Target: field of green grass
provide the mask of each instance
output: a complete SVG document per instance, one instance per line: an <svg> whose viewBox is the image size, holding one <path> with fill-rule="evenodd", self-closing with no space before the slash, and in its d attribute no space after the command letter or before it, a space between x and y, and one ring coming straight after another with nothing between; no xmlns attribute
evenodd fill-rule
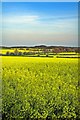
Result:
<svg viewBox="0 0 80 120"><path fill-rule="evenodd" d="M2 114L4 119L7 120L13 120L11 119L20 120L54 120L61 119L59 120L66 119L66 120L71 119L69 120L79 119L79 113L78 90L78 59L76 58L67 58L50 58L30 57L20 57L2 56Z"/></svg>

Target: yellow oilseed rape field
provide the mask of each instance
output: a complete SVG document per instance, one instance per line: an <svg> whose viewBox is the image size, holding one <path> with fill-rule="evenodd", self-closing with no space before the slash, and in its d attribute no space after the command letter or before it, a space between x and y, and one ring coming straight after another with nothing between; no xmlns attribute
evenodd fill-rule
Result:
<svg viewBox="0 0 80 120"><path fill-rule="evenodd" d="M76 58L50 58L30 57L20 57L2 56L2 115L4 120L14 120L12 119L19 120L56 120L58 119L63 120L67 119L65 120L71 119L69 120L79 119L79 107L78 88L79 90L78 82L79 78L78 73L78 59Z"/></svg>

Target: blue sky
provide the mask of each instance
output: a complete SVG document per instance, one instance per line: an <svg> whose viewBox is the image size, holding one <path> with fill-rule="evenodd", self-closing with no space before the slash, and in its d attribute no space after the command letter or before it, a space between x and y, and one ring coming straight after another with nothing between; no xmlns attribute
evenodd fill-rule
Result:
<svg viewBox="0 0 80 120"><path fill-rule="evenodd" d="M78 2L80 0L0 0L3 2Z"/></svg>
<svg viewBox="0 0 80 120"><path fill-rule="evenodd" d="M16 2L3 2L2 5L3 26L3 45L9 46L20 45L24 45L31 46L44 44L45 45L58 45L73 46L77 46L78 42L77 33L78 35L77 26L77 19L78 13L77 8L78 3L76 2L61 2L63 3L55 2Z"/></svg>

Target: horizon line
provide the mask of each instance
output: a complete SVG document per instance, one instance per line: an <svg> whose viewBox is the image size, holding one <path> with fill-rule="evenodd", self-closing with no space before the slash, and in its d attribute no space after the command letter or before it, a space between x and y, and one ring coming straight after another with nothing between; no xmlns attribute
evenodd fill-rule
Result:
<svg viewBox="0 0 80 120"><path fill-rule="evenodd" d="M0 45L0 47L38 47L42 46L49 47L80 47L80 46L74 46L62 45L47 45L44 44L40 45L9 45L11 46L5 45Z"/></svg>

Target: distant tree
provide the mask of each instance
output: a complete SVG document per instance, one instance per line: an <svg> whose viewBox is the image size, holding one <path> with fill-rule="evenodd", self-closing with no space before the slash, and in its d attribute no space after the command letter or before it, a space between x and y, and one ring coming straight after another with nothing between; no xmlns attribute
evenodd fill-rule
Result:
<svg viewBox="0 0 80 120"><path fill-rule="evenodd" d="M75 51L76 53L80 53L80 48L76 48Z"/></svg>
<svg viewBox="0 0 80 120"><path fill-rule="evenodd" d="M26 48L26 50L29 50L29 48Z"/></svg>
<svg viewBox="0 0 80 120"><path fill-rule="evenodd" d="M19 51L18 53L18 49L15 49L14 51L14 55L18 55Z"/></svg>
<svg viewBox="0 0 80 120"><path fill-rule="evenodd" d="M40 57L40 54L38 54L38 57Z"/></svg>
<svg viewBox="0 0 80 120"><path fill-rule="evenodd" d="M56 48L52 51L57 54L60 53L60 49L58 48Z"/></svg>
<svg viewBox="0 0 80 120"><path fill-rule="evenodd" d="M20 50L24 50L24 48L19 48Z"/></svg>
<svg viewBox="0 0 80 120"><path fill-rule="evenodd" d="M53 50L54 49L49 49L49 53L50 51L52 54Z"/></svg>
<svg viewBox="0 0 80 120"><path fill-rule="evenodd" d="M22 52L18 52L19 57L20 56L24 54Z"/></svg>
<svg viewBox="0 0 80 120"><path fill-rule="evenodd" d="M9 57L10 54L9 50L8 52L7 50L6 55L8 55Z"/></svg>
<svg viewBox="0 0 80 120"><path fill-rule="evenodd" d="M46 54L46 57L48 57L48 54Z"/></svg>
<svg viewBox="0 0 80 120"><path fill-rule="evenodd" d="M14 53L12 52L9 54L12 56L14 56Z"/></svg>
<svg viewBox="0 0 80 120"><path fill-rule="evenodd" d="M44 54L47 54L48 53L48 49L44 48L43 51Z"/></svg>
<svg viewBox="0 0 80 120"><path fill-rule="evenodd" d="M27 55L28 53L27 52L23 52L23 55Z"/></svg>

